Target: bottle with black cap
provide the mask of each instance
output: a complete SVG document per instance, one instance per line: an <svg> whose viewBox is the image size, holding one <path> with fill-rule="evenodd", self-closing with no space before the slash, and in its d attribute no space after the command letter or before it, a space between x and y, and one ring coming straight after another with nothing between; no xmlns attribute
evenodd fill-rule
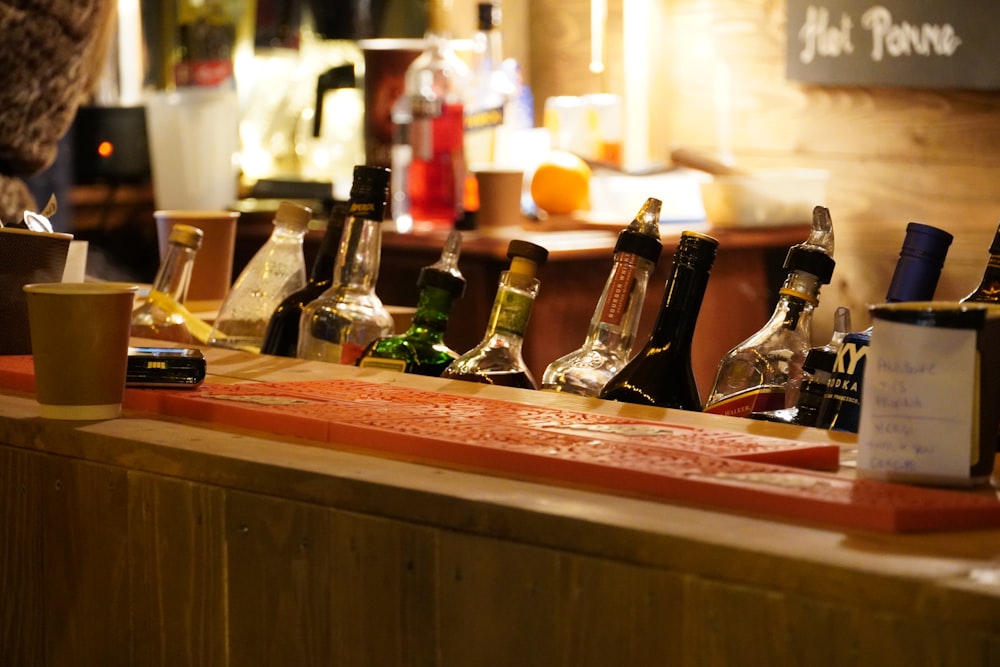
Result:
<svg viewBox="0 0 1000 667"><path fill-rule="evenodd" d="M950 233L932 226L910 221L907 226L904 239L886 297L886 303L932 300L948 250L953 239ZM863 331L848 333L839 347L832 374L828 382L816 425L832 430L856 433L860 423L861 399L866 355L872 332L871 327Z"/></svg>
<svg viewBox="0 0 1000 667"><path fill-rule="evenodd" d="M803 362L810 347L812 315L817 304L821 286L830 282L835 264L833 257L834 241L832 222L828 209L818 205L813 212L812 230L807 240L790 248L783 266L789 271L779 293L778 302L771 317L763 328L728 352L720 362L714 383L706 401L705 412L735 416L746 416L753 412L764 412L793 406L797 403Z"/></svg>
<svg viewBox="0 0 1000 667"><path fill-rule="evenodd" d="M419 294L416 310L409 329L402 334L382 337L370 343L358 360L357 365L364 368L378 368L421 375L438 377L459 355L445 343L444 337L453 301L464 294L466 282L457 265L462 237L460 231L454 229L449 235L438 261L420 271L417 283Z"/></svg>
<svg viewBox="0 0 1000 667"><path fill-rule="evenodd" d="M548 251L543 247L527 241L514 239L508 245L507 256L511 261L509 269L501 273L498 288L484 338L478 345L453 361L441 375L446 378L529 389L537 389L537 385L522 357L522 342L541 283L536 276L537 269L547 261Z"/></svg>
<svg viewBox="0 0 1000 667"><path fill-rule="evenodd" d="M694 411L700 411L702 406L691 363L691 345L698 316L719 243L716 239L696 232L684 231L681 236L664 291L660 313L647 343L626 366L609 381L600 394L601 398L610 400Z"/></svg>
<svg viewBox="0 0 1000 667"><path fill-rule="evenodd" d="M630 224L619 234L614 251L612 268L594 313L583 346L549 363L542 376L542 389L552 391L597 397L608 381L625 366L629 359L634 342L649 278L654 269L662 251L659 228L659 219L662 202L654 198L648 198Z"/></svg>
<svg viewBox="0 0 1000 667"><path fill-rule="evenodd" d="M337 255L331 286L320 296L305 306L301 315L296 356L305 359L353 365L366 346L374 339L393 333L394 321L375 292L380 267L381 245L381 224L384 218L388 195L389 169L380 167L361 165L355 167L349 210Z"/></svg>

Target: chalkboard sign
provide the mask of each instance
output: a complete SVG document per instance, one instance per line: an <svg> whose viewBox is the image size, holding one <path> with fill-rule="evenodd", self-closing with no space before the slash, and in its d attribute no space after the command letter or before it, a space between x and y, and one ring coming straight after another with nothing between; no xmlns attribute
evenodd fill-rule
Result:
<svg viewBox="0 0 1000 667"><path fill-rule="evenodd" d="M997 28L1000 23L1000 3L993 0L822 0L787 0L787 75L789 79L830 85L879 85L922 88L953 88L987 90L1000 90L1000 73Z"/></svg>

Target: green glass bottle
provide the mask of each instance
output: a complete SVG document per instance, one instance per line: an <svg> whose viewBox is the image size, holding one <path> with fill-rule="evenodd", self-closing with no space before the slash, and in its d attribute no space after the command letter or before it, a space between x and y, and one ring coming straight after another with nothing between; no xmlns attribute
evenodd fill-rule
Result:
<svg viewBox="0 0 1000 667"><path fill-rule="evenodd" d="M449 235L438 261L422 269L417 282L420 292L416 310L409 329L402 334L378 338L368 345L356 364L363 368L378 368L429 376L439 376L459 355L446 344L443 339L453 302L464 294L466 282L457 265L460 252L461 232L453 230Z"/></svg>

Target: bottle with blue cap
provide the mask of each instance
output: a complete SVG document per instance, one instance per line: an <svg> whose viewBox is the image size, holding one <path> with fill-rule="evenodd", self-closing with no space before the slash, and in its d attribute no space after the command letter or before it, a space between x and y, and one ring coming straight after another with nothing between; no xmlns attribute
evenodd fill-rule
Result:
<svg viewBox="0 0 1000 667"><path fill-rule="evenodd" d="M953 239L952 234L932 226L911 221L907 226L906 233L886 296L886 302L928 301L933 299L947 253ZM847 334L839 347L833 370L820 408L816 426L833 430L856 433L860 423L861 399L867 349L871 339L872 330L870 326L867 330Z"/></svg>

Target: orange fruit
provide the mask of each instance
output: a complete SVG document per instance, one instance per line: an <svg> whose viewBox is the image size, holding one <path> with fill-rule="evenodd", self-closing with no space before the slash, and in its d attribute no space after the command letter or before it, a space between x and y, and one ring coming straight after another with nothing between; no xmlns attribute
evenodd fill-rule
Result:
<svg viewBox="0 0 1000 667"><path fill-rule="evenodd" d="M550 152L538 166L533 175L530 186L530 193L536 205L549 214L558 215L568 214L577 210L589 208L589 191L592 172L588 164L580 157L567 151L555 150Z"/></svg>

